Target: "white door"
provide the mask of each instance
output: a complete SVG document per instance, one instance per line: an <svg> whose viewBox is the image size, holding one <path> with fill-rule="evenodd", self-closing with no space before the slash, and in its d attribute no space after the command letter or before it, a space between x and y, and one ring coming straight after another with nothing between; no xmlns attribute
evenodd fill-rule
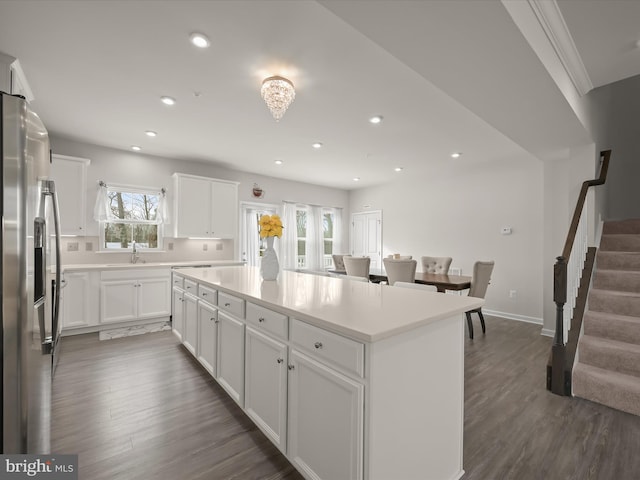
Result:
<svg viewBox="0 0 640 480"><path fill-rule="evenodd" d="M307 473L304 477L325 480L343 479L348 480L361 480L363 476L363 436L364 386L295 350L292 349L289 364L289 393L288 456L297 467Z"/></svg>
<svg viewBox="0 0 640 480"><path fill-rule="evenodd" d="M245 384L245 410L248 415L284 454L286 452L287 372L287 346L247 326L246 333Z"/></svg>
<svg viewBox="0 0 640 480"><path fill-rule="evenodd" d="M156 278L137 280L138 300L138 309L137 313L139 318L151 318L156 317L169 316L171 310L169 293L171 289L170 284L170 277Z"/></svg>
<svg viewBox="0 0 640 480"><path fill-rule="evenodd" d="M242 408L244 400L243 396L244 390L244 324L223 312L218 312L218 334L217 365L217 379L220 384Z"/></svg>
<svg viewBox="0 0 640 480"><path fill-rule="evenodd" d="M198 339L198 355L197 357L200 362L211 374L215 376L215 367L217 344L217 310L203 302L199 302L198 311L199 330Z"/></svg>
<svg viewBox="0 0 640 480"><path fill-rule="evenodd" d="M382 269L382 211L373 211L352 214L351 231L351 254L354 256L367 256L371 258L370 269Z"/></svg>
<svg viewBox="0 0 640 480"><path fill-rule="evenodd" d="M173 302L172 323L172 327L173 333L177 336L180 341L182 341L183 326L184 318L184 291L175 287L173 290Z"/></svg>
<svg viewBox="0 0 640 480"><path fill-rule="evenodd" d="M184 329L182 338L184 346L195 356L197 356L197 352L196 350L198 338L198 318L197 297L186 293L183 298L185 306L184 311L184 317L183 321Z"/></svg>

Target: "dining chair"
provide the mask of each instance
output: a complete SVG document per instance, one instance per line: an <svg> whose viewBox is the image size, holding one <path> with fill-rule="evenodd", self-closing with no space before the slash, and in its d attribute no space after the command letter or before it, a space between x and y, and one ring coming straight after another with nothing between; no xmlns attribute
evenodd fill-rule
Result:
<svg viewBox="0 0 640 480"><path fill-rule="evenodd" d="M343 259L345 266L346 274L352 276L357 276L365 278L368 282L369 277L370 264L371 260L369 257L362 257L344 256Z"/></svg>
<svg viewBox="0 0 640 480"><path fill-rule="evenodd" d="M487 289L490 282L491 276L494 266L495 261L477 261L474 265L470 289L468 296L485 299ZM470 339L474 338L471 314L473 313L477 313L480 319L483 334L485 334L486 329L481 307L465 312L466 316Z"/></svg>
<svg viewBox="0 0 640 480"><path fill-rule="evenodd" d="M397 281L407 282L411 282L415 281L415 274L417 266L417 261L408 259L393 259L385 258L383 261L388 281L388 284L393 286Z"/></svg>
<svg viewBox="0 0 640 480"><path fill-rule="evenodd" d="M452 257L440 257L422 256L421 259L422 271L426 273L447 274L449 271L450 266L452 262Z"/></svg>
<svg viewBox="0 0 640 480"><path fill-rule="evenodd" d="M437 292L437 287L432 285L428 285L411 282L396 281L393 286L396 287L416 289L427 291Z"/></svg>
<svg viewBox="0 0 640 480"><path fill-rule="evenodd" d="M335 254L332 255L334 266L334 270L338 272L344 272L346 271L345 266L343 259L343 257L347 256L351 256L349 255Z"/></svg>

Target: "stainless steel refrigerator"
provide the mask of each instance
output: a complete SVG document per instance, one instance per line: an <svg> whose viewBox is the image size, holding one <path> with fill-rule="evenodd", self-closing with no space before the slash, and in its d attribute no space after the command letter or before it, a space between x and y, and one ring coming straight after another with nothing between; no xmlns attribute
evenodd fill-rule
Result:
<svg viewBox="0 0 640 480"><path fill-rule="evenodd" d="M1 194L2 228L0 233L2 310L1 317L2 407L1 413L2 435L0 451L4 453L50 453L50 440L51 384L56 357L58 353L59 328L58 322L59 296L54 285L60 285L59 221L55 185L49 180L50 152L48 133L38 116L31 110L23 97L0 93L0 112Z"/></svg>

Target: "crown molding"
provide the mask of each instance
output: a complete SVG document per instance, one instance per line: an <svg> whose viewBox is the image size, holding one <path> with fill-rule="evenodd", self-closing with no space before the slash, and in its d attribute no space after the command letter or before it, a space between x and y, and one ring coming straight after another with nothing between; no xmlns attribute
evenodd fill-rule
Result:
<svg viewBox="0 0 640 480"><path fill-rule="evenodd" d="M594 88L583 62L564 19L557 3L556 0L527 0L538 20L564 68L581 97Z"/></svg>

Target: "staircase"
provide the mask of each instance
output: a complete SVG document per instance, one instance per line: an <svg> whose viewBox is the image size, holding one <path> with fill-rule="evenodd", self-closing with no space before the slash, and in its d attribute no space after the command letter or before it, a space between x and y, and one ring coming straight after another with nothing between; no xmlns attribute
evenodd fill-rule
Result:
<svg viewBox="0 0 640 480"><path fill-rule="evenodd" d="M574 395L640 416L640 219L605 222L600 248L597 257L593 285L589 294L588 309L584 317L584 333L578 344L578 362L574 367L572 385Z"/></svg>

